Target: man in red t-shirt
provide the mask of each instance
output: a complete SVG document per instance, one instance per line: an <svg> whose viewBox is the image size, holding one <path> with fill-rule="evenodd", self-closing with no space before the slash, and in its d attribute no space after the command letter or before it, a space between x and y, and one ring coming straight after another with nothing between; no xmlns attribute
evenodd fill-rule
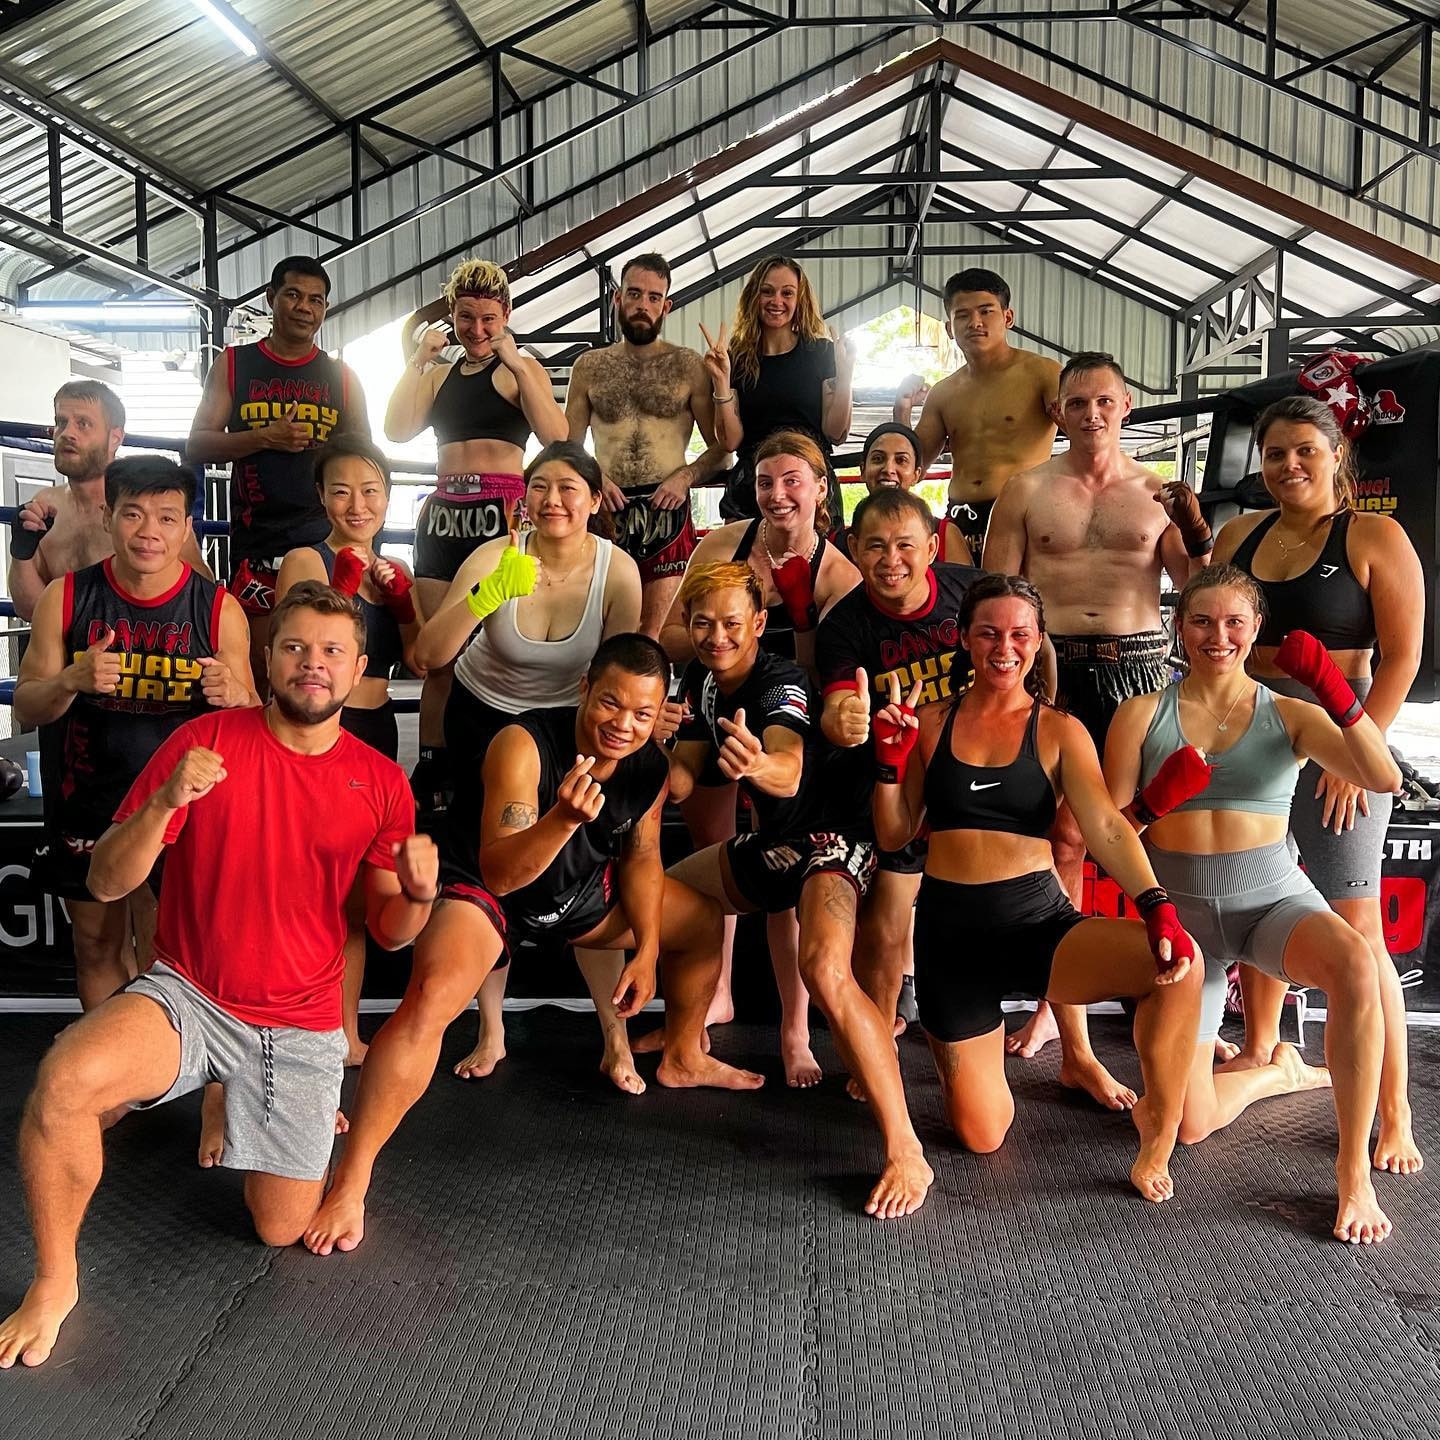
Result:
<svg viewBox="0 0 1440 1440"><path fill-rule="evenodd" d="M340 711L364 667L364 625L348 596L312 581L289 590L274 612L269 672L273 703L268 707L220 711L188 722L162 744L132 787L93 853L88 885L101 901L119 898L144 880L163 849L169 847L151 970L62 1033L44 1060L21 1126L21 1164L37 1246L35 1278L20 1308L0 1325L0 1368L43 1363L77 1297L76 1243L81 1219L102 1172L102 1127L128 1110L155 1105L218 1080L226 1091L225 1166L246 1171L245 1199L261 1241L278 1247L296 1242L319 1206L332 1143L346 1047L341 1021L345 897L363 869L369 932L389 950L408 945L427 921L438 884L438 857L432 840L416 834L408 780L397 765L340 729Z"/></svg>

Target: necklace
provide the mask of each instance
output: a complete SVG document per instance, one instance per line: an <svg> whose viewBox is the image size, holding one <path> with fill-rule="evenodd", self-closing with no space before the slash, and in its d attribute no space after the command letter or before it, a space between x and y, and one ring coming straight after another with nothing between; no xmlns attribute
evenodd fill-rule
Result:
<svg viewBox="0 0 1440 1440"><path fill-rule="evenodd" d="M784 562L783 555L779 560L774 556L768 543L768 520L762 520L760 531L760 540L770 566L773 571L780 568ZM807 553L804 557L807 564L813 559L820 542L818 532L812 532L812 542Z"/></svg>
<svg viewBox="0 0 1440 1440"><path fill-rule="evenodd" d="M1281 551L1283 557L1287 556L1311 545L1311 540L1309 536L1287 544L1278 522L1273 528L1271 532Z"/></svg>
<svg viewBox="0 0 1440 1440"><path fill-rule="evenodd" d="M591 537L587 535L582 543L578 557L562 575L552 576L548 567L540 564L540 578L547 587L557 586L565 583L575 571L584 561L588 553Z"/></svg>
<svg viewBox="0 0 1440 1440"><path fill-rule="evenodd" d="M1232 701L1222 718L1204 701L1197 696L1186 697L1199 704L1217 721L1218 731L1222 733L1228 731L1228 720L1241 699L1248 692L1242 689Z"/></svg>

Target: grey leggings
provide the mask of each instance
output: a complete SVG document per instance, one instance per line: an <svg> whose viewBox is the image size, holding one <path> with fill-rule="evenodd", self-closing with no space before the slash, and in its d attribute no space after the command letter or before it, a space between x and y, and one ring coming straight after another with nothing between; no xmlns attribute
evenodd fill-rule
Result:
<svg viewBox="0 0 1440 1440"><path fill-rule="evenodd" d="M1284 840L1267 846L1223 854L1205 855L1163 850L1148 842L1146 848L1158 881L1168 891L1182 922L1201 948L1206 962L1199 1041L1214 1040L1223 1018L1229 965L1240 960L1274 977L1288 980L1283 967L1285 948L1296 925L1310 914L1330 912L1324 899L1296 863Z"/></svg>
<svg viewBox="0 0 1440 1440"><path fill-rule="evenodd" d="M1319 893L1328 900L1380 899L1381 864L1394 797L1388 794L1367 792L1370 811L1368 818L1357 808L1354 827L1337 835L1321 825L1323 802L1314 795L1323 770L1311 760L1300 771L1291 809L1290 830L1305 868ZM1261 683L1276 693L1314 703L1315 697L1308 687L1288 677L1266 677ZM1364 701L1373 682L1368 678L1349 680L1357 696Z"/></svg>

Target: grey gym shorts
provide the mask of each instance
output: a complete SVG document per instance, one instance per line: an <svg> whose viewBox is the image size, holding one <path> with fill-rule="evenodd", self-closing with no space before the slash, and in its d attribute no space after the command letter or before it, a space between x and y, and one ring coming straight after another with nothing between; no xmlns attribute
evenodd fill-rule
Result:
<svg viewBox="0 0 1440 1440"><path fill-rule="evenodd" d="M130 1108L148 1110L218 1080L225 1089L225 1128L222 1166L304 1180L324 1179L329 1164L347 1046L343 1030L317 1031L291 1027L261 1027L238 1019L212 1001L175 970L158 960L147 973L130 982L125 992L150 998L162 1007L181 1040L180 1072L168 1091L153 1101L137 1103Z"/></svg>

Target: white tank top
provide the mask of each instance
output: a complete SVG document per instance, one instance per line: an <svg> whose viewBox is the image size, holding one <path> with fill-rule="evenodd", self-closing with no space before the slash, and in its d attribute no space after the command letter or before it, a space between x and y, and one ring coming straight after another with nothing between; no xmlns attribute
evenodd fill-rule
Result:
<svg viewBox="0 0 1440 1440"><path fill-rule="evenodd" d="M454 677L483 703L510 714L579 703L579 684L603 638L605 589L613 546L610 541L597 536L593 572L584 610L575 631L559 641L530 639L519 632L517 617L518 601L508 601L488 617L455 664ZM528 554L531 531L521 537L522 550Z"/></svg>

